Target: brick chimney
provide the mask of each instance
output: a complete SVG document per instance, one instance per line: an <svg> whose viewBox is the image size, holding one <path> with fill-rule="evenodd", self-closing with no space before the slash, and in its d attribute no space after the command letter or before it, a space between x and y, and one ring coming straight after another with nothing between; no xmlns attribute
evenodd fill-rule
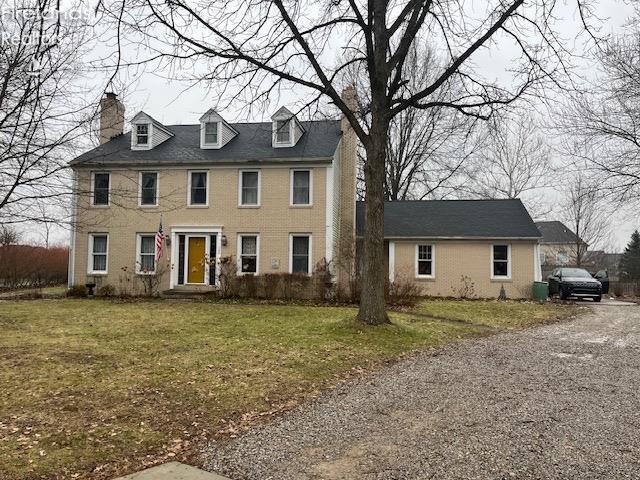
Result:
<svg viewBox="0 0 640 480"><path fill-rule="evenodd" d="M111 92L106 92L105 97L100 100L100 144L104 144L114 137L122 134L124 126L124 117L125 107L118 99L116 94Z"/></svg>
<svg viewBox="0 0 640 480"><path fill-rule="evenodd" d="M340 289L346 292L350 289L350 280L355 273L355 255L356 243L355 226L356 192L357 158L358 138L346 116L342 114L341 123L342 137L340 145L340 155L339 176L335 185L338 195L336 199L338 210L338 221L336 226L338 235L338 241L337 250L333 257L338 259L336 273L337 281ZM343 91L341 97L352 112L358 112L358 101L356 89L352 86L346 86Z"/></svg>

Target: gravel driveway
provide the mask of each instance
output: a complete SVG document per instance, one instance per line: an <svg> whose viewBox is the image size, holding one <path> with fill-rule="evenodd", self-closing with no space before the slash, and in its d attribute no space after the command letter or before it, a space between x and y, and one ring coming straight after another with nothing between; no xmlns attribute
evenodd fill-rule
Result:
<svg viewBox="0 0 640 480"><path fill-rule="evenodd" d="M570 322L462 342L430 353L424 353L348 384L281 417L269 425L254 430L219 450L213 444L207 454L207 468L235 479L501 479L505 478L566 479L640 479L640 307L601 306L594 306L592 312Z"/></svg>

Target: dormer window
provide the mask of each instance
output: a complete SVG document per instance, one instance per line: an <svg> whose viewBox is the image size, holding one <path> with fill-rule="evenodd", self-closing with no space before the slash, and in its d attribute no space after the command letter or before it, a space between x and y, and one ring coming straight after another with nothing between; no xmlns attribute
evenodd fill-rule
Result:
<svg viewBox="0 0 640 480"><path fill-rule="evenodd" d="M285 120L276 120L276 143L281 144L290 144L291 140L291 133L290 129L291 123L289 119Z"/></svg>
<svg viewBox="0 0 640 480"><path fill-rule="evenodd" d="M137 124L136 127L136 144L142 146L147 146L149 142L149 124Z"/></svg>
<svg viewBox="0 0 640 480"><path fill-rule="evenodd" d="M304 133L304 129L301 123L297 120L296 116L285 107L281 107L271 118L272 122L272 146L275 148L281 148L294 147L298 142Z"/></svg>
<svg viewBox="0 0 640 480"><path fill-rule="evenodd" d="M205 149L221 149L239 133L229 124L213 109L210 109L200 117L200 148Z"/></svg>
<svg viewBox="0 0 640 480"><path fill-rule="evenodd" d="M205 138L205 145L218 145L218 122L205 122L205 130L204 134Z"/></svg>
<svg viewBox="0 0 640 480"><path fill-rule="evenodd" d="M149 115L143 112L138 112L131 121L132 126L131 135L131 150L150 150L158 146L169 139L174 136L173 132L159 122L155 120Z"/></svg>

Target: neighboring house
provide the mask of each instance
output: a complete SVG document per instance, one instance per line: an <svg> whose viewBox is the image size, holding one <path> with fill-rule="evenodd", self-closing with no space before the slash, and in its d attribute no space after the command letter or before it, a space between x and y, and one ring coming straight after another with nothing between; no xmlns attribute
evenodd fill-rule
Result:
<svg viewBox="0 0 640 480"><path fill-rule="evenodd" d="M576 255L578 242L578 238L575 233L560 221L543 221L535 223L542 236L540 244L541 260L544 278L556 267L567 266L574 266L576 263ZM580 243L586 251L587 244L580 240Z"/></svg>
<svg viewBox="0 0 640 480"><path fill-rule="evenodd" d="M520 200L464 200L398 201L385 203L385 242L387 246L387 263L390 281L404 280L417 283L424 295L464 297L498 297L503 286L508 298L527 298L531 296L532 282L541 278L538 244L540 234L526 209ZM364 205L358 201L357 212L357 232L360 237L364 232Z"/></svg>
<svg viewBox="0 0 640 480"><path fill-rule="evenodd" d="M284 107L276 112L269 123L229 123L214 110L207 110L194 125L164 125L142 111L131 119L131 132L124 133L124 105L111 93L101 100L100 146L72 160L76 195L74 201L75 222L69 266L69 284L110 284L119 289L154 278L158 290L206 290L218 287L223 260L233 259L237 274L297 273L310 274L320 261L329 261L338 286L348 291L356 268L356 155L357 139L347 120L301 121ZM503 287L510 298L530 297L532 282L540 277L538 246L539 233L520 200L387 202L385 213L385 232L388 248L389 279L417 282L425 294L448 296L497 297ZM166 240L160 245L165 253L157 260L156 232L161 221ZM356 107L355 89L347 88L343 95L347 104ZM363 234L362 205L358 204L358 233Z"/></svg>

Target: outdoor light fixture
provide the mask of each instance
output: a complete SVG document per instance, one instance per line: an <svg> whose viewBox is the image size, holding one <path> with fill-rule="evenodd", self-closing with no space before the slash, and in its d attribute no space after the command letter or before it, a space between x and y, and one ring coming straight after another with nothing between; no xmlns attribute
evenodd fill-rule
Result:
<svg viewBox="0 0 640 480"><path fill-rule="evenodd" d="M222 246L227 246L227 239L226 235L222 234L221 238L221 242Z"/></svg>

